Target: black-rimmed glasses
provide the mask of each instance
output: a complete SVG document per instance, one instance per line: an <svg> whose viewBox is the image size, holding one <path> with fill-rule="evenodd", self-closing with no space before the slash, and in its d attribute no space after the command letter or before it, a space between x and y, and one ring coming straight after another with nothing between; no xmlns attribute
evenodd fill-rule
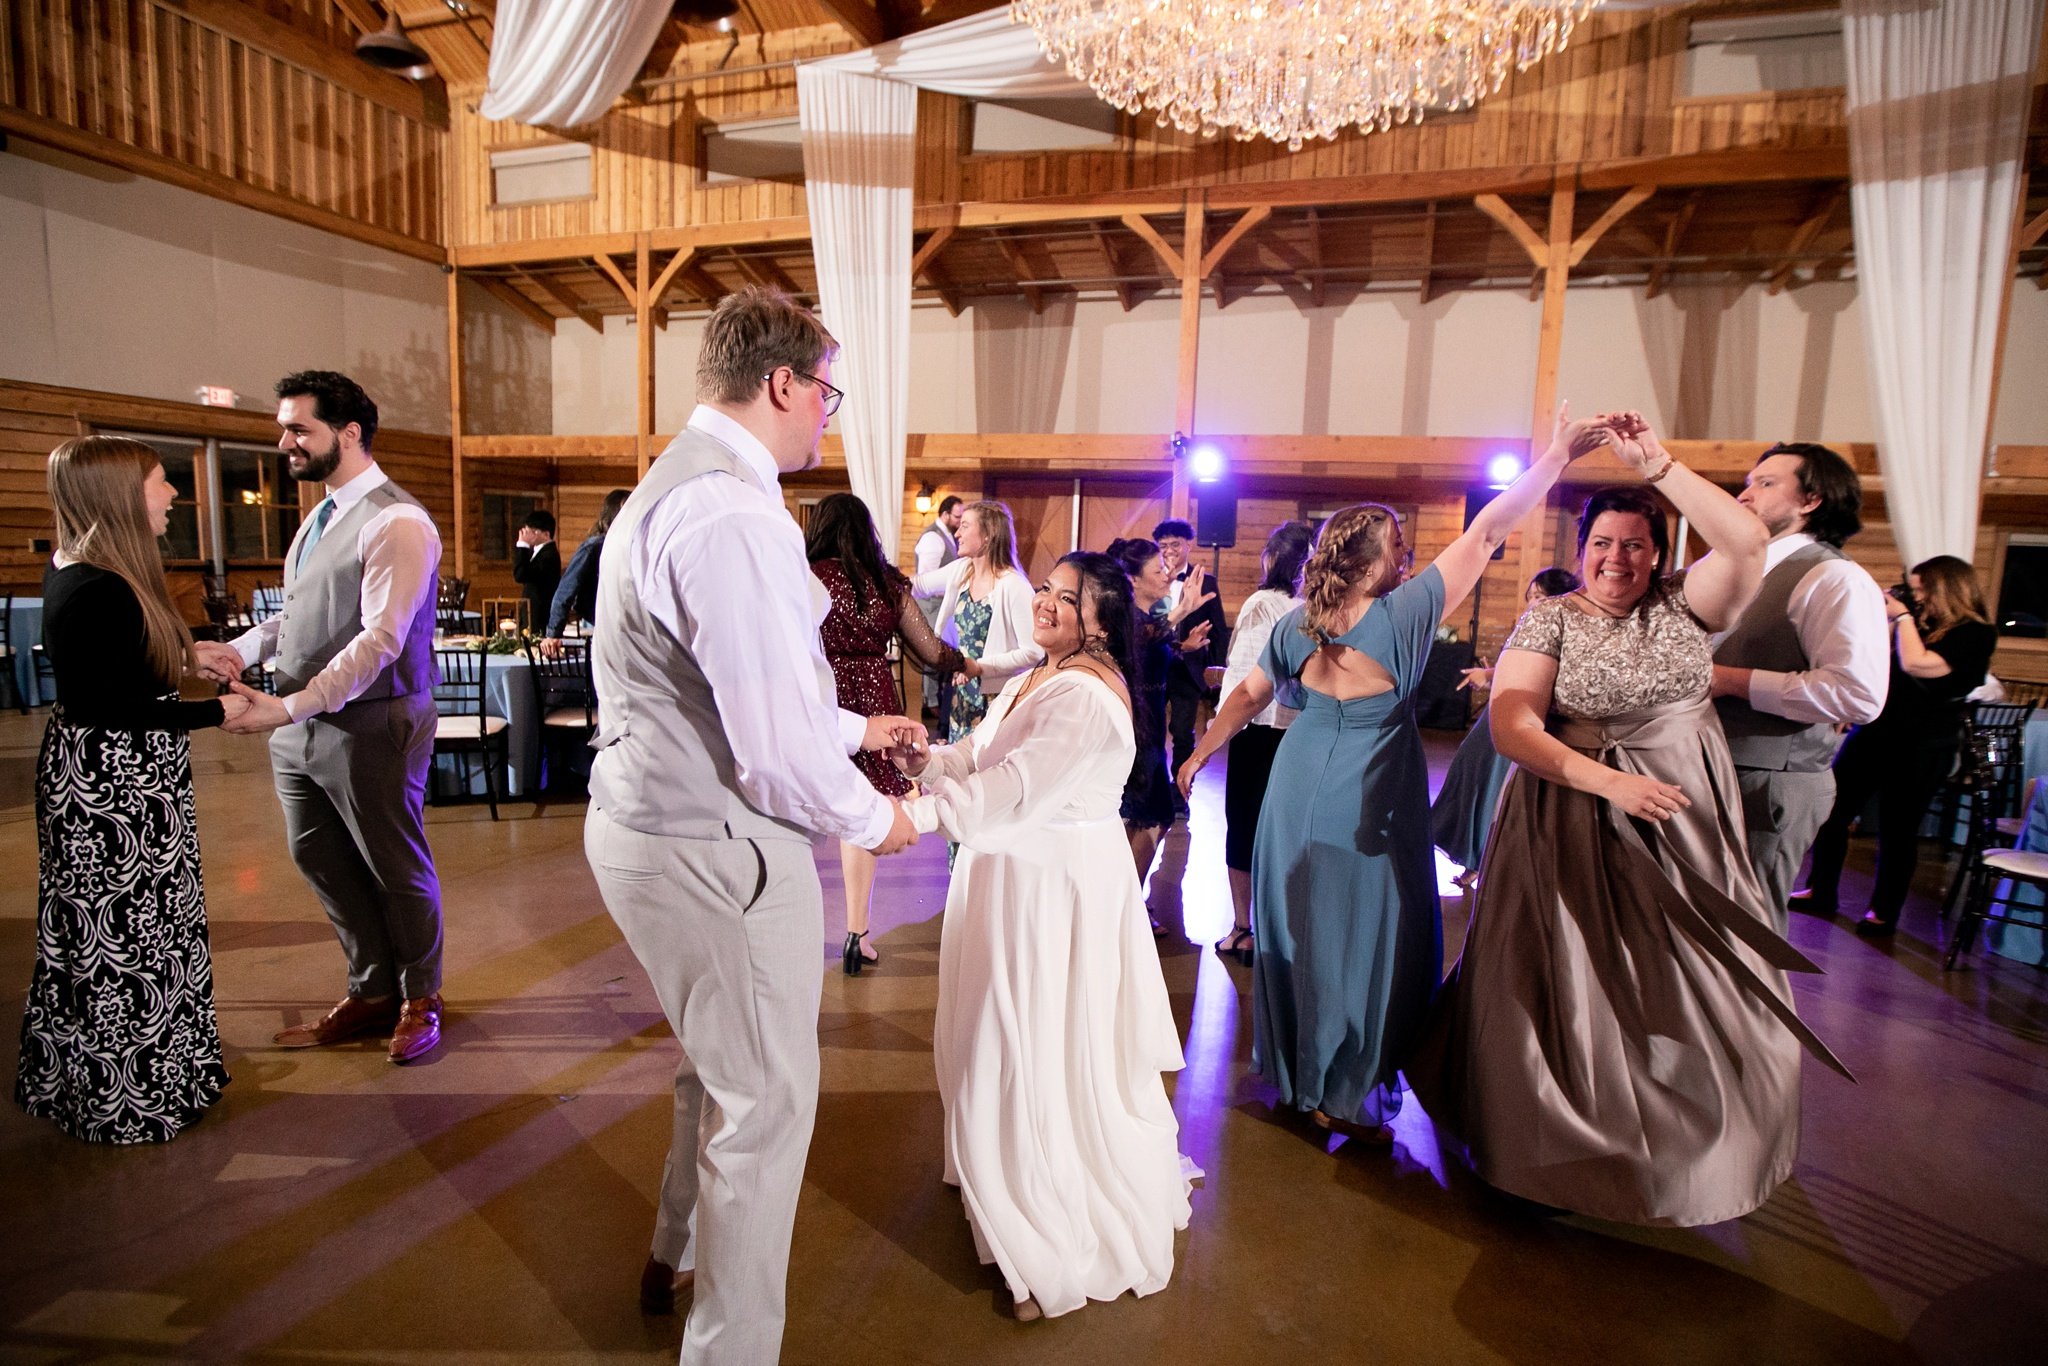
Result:
<svg viewBox="0 0 2048 1366"><path fill-rule="evenodd" d="M795 370L790 366L793 377L819 387L823 395L822 404L825 417L829 419L836 414L845 397L844 391L816 376ZM773 371L764 376L764 380L773 380Z"/></svg>

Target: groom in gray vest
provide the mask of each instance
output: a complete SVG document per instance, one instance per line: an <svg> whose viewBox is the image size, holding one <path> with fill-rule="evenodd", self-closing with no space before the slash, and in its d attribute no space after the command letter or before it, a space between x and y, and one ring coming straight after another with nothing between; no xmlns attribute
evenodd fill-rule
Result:
<svg viewBox="0 0 2048 1366"><path fill-rule="evenodd" d="M334 372L308 371L278 381L280 448L293 479L327 489L286 552L283 611L234 641L200 645L202 671L231 683L252 704L232 729L239 733L272 731L269 751L292 856L334 925L348 962L347 994L321 1018L279 1031L273 1042L286 1049L329 1045L368 1035L388 1036L387 1057L405 1063L431 1051L441 1039L441 890L424 830L423 803L436 728L433 638L441 542L429 514L380 469L371 452L378 425L377 407L353 380ZM242 670L274 659L276 696L240 684Z"/></svg>
<svg viewBox="0 0 2048 1366"><path fill-rule="evenodd" d="M1860 530L1861 481L1846 460L1827 447L1811 443L1776 443L1753 466L1738 500L1760 518L1771 534L1764 577L1754 600L1715 645L1712 690L1741 784L1750 861L1782 935L1787 927L1787 898L1798 869L1832 806L1835 789L1830 765L1844 727L1871 721L1884 707L1889 674L1888 635L1883 592L1871 576L1842 553L1841 546Z"/></svg>
<svg viewBox="0 0 2048 1366"><path fill-rule="evenodd" d="M699 406L617 513L601 553L593 663L601 708L584 849L605 903L649 977L684 1055L676 1075L672 1138L640 1291L643 1310L668 1313L685 1284L695 1289L680 1356L683 1365L767 1366L780 1356L791 1233L818 1099L817 1030L824 943L821 891L810 844L814 833L892 854L917 838L902 807L870 786L848 755L889 746L911 722L842 713L817 633L830 601L808 567L802 534L782 502L779 475L814 467L821 432L842 396L829 380L836 344L815 317L776 291L750 287L722 299L705 328L698 364Z"/></svg>

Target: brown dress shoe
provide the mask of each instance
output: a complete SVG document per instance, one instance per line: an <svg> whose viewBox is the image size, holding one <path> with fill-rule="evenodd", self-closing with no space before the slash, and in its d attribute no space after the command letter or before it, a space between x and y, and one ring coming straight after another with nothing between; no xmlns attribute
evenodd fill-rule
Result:
<svg viewBox="0 0 2048 1366"><path fill-rule="evenodd" d="M694 1270L684 1270L680 1274L651 1254L643 1268L639 1291L641 1313L649 1315L668 1315L675 1313L677 1296L691 1292L694 1286Z"/></svg>
<svg viewBox="0 0 2048 1366"><path fill-rule="evenodd" d="M351 995L345 997L316 1022L291 1026L275 1034L273 1041L277 1046L290 1049L329 1045L370 1034L381 1034L399 1019L400 1005L394 997L368 1000Z"/></svg>
<svg viewBox="0 0 2048 1366"><path fill-rule="evenodd" d="M406 1063L434 1049L440 1041L442 1002L437 993L427 997L408 999L403 1002L388 1049L388 1060L393 1063Z"/></svg>

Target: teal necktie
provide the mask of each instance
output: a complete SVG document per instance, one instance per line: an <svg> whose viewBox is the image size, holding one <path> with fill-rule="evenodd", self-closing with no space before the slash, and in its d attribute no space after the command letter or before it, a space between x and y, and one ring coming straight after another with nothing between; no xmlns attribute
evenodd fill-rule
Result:
<svg viewBox="0 0 2048 1366"><path fill-rule="evenodd" d="M300 547L295 568L295 575L302 573L306 562L329 522L335 509L334 498L330 495L322 500L321 504L316 508L311 527Z"/></svg>

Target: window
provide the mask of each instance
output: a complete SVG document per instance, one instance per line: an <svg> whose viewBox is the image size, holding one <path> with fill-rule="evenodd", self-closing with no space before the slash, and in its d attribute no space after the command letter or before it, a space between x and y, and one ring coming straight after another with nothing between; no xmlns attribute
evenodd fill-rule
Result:
<svg viewBox="0 0 2048 1366"><path fill-rule="evenodd" d="M166 563L280 564L301 521L297 481L291 480L282 455L271 447L160 434L120 432L155 449L177 493L162 546Z"/></svg>
<svg viewBox="0 0 2048 1366"><path fill-rule="evenodd" d="M585 143L567 142L489 152L493 205L513 205L587 198L594 196L592 149Z"/></svg>
<svg viewBox="0 0 2048 1366"><path fill-rule="evenodd" d="M1995 617L2001 635L2038 639L2048 636L2048 534L2011 534L2006 545L2002 576L1998 590Z"/></svg>
<svg viewBox="0 0 2048 1366"><path fill-rule="evenodd" d="M741 123L707 124L701 126L700 159L705 184L769 181L799 185L804 179L800 128L795 116Z"/></svg>
<svg viewBox="0 0 2048 1366"><path fill-rule="evenodd" d="M1683 75L1685 97L1741 96L1769 92L1841 87L1846 84L1846 63L1839 10L1831 8L1789 13L1746 15L1691 23Z"/></svg>
<svg viewBox="0 0 2048 1366"><path fill-rule="evenodd" d="M548 500L543 494L528 492L485 491L482 495L482 513L479 531L480 555L487 562L510 563L518 531L529 512L546 506Z"/></svg>
<svg viewBox="0 0 2048 1366"><path fill-rule="evenodd" d="M255 561L282 561L301 522L297 482L290 478L283 455L272 449L221 443L218 448L224 558L232 562Z"/></svg>
<svg viewBox="0 0 2048 1366"><path fill-rule="evenodd" d="M1008 153L1118 147L1122 143L1119 110L1097 98L1079 98L1019 101L1012 103L977 101L972 106L971 153Z"/></svg>

